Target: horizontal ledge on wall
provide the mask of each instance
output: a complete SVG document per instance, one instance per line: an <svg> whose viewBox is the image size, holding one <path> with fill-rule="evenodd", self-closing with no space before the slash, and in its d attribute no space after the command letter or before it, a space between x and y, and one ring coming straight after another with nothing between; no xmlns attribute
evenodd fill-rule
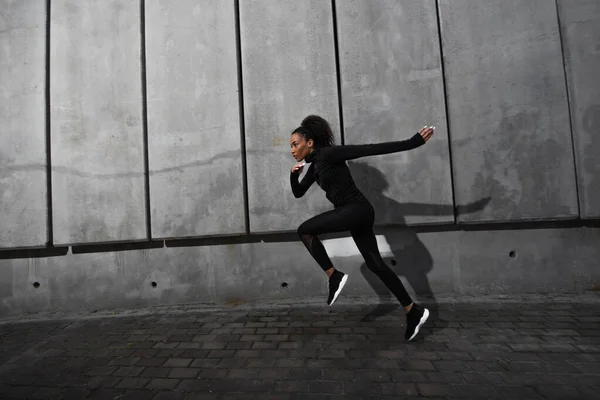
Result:
<svg viewBox="0 0 600 400"><path fill-rule="evenodd" d="M82 245L72 246L72 253L75 254L94 253L105 252L124 251L133 250L156 249L164 247L164 241L158 241L152 240L154 241L126 242L122 242L99 244Z"/></svg>
<svg viewBox="0 0 600 400"><path fill-rule="evenodd" d="M536 219L513 221L474 221L462 222L458 221L452 230L463 231L501 230L515 230L538 229L572 228L585 227L600 227L600 219L587 219L585 220L577 218L566 218L564 219Z"/></svg>
<svg viewBox="0 0 600 400"><path fill-rule="evenodd" d="M68 254L69 249L68 245L64 247L52 247L36 248L20 249L16 249L0 250L0 259L12 259L35 258L41 258L63 256Z"/></svg>
<svg viewBox="0 0 600 400"><path fill-rule="evenodd" d="M218 236L130 242L119 242L99 244L75 245L71 246L72 254L111 252L147 249L212 246L240 244L290 242L299 241L298 234L294 231L242 235ZM594 228L600 227L600 218L598 219L538 220L506 222L479 222L457 223L419 224L421 225L394 224L376 225L375 233L379 235L383 229L408 229L416 233L453 232L462 231L489 231L512 230L557 229L579 228L583 227ZM0 249L0 259L34 258L63 256L68 254L69 246L21 249ZM319 235L323 240L349 237L349 232Z"/></svg>
<svg viewBox="0 0 600 400"><path fill-rule="evenodd" d="M299 237L294 233L273 233L225 236L202 237L194 238L178 239L166 240L165 243L166 247L185 247L208 246L213 246L235 244L244 244L265 242L269 241L273 241L273 238L277 237L276 242L287 242L296 240Z"/></svg>

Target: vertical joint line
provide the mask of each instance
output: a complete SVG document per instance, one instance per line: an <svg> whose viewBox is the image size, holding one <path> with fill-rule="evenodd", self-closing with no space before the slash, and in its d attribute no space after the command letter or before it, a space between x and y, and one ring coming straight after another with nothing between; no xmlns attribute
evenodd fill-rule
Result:
<svg viewBox="0 0 600 400"><path fill-rule="evenodd" d="M239 113L240 131L241 154L242 170L243 197L244 207L244 215L245 233L250 235L250 223L248 186L247 163L246 151L245 132L244 102L243 93L242 53L241 50L241 33L240 10L239 0L234 0L235 23L236 45L237 68L238 88Z"/></svg>
<svg viewBox="0 0 600 400"><path fill-rule="evenodd" d="M569 90L569 86L567 70L567 66L565 58L560 12L560 8L558 4L558 0L555 0L559 38L561 47L561 53L563 68L565 83L566 96L569 120L570 132L572 144L572 150L574 169L576 196L578 217L582 219L581 213L578 175L577 162L577 156L575 148L575 142L573 120L571 108L571 104Z"/></svg>
<svg viewBox="0 0 600 400"><path fill-rule="evenodd" d="M440 9L439 0L435 0L438 36L440 55L440 62L443 86L445 111L446 117L446 124L448 139L448 146L449 158L450 174L453 209L454 223L457 224L457 209L458 207L456 203L454 178L453 161L450 131L450 117L448 104L447 87L444 59L442 35L441 14Z"/></svg>
<svg viewBox="0 0 600 400"><path fill-rule="evenodd" d="M45 45L46 49L45 94L46 105L45 116L45 126L46 130L45 134L46 146L46 165L47 203L47 237L46 246L51 247L53 246L53 218L52 195L52 171L51 148L51 109L50 80L51 44L50 40L51 20L51 0L46 0L46 41Z"/></svg>
<svg viewBox="0 0 600 400"><path fill-rule="evenodd" d="M345 135L343 119L342 92L341 80L340 65L339 48L338 37L337 18L336 1L332 0L332 14L333 30L334 48L335 58L336 72L336 76L338 99L339 125L340 123L340 136L341 144L344 145L345 143Z"/></svg>
<svg viewBox="0 0 600 400"><path fill-rule="evenodd" d="M147 108L147 93L146 86L147 82L146 77L146 54L145 31L145 0L140 0L140 36L141 44L140 48L141 66L142 112L143 147L144 161L144 176L145 198L146 237L149 241L152 239L150 201L149 166L148 135Z"/></svg>

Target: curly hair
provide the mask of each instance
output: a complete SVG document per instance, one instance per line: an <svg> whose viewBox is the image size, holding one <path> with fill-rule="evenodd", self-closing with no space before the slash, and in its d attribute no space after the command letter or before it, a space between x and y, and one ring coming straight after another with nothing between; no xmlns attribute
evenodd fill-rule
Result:
<svg viewBox="0 0 600 400"><path fill-rule="evenodd" d="M301 121L301 126L293 131L292 134L297 133L301 133L307 140L311 139L315 142L315 147L327 147L335 145L335 138L328 122L322 117L315 115L309 115Z"/></svg>

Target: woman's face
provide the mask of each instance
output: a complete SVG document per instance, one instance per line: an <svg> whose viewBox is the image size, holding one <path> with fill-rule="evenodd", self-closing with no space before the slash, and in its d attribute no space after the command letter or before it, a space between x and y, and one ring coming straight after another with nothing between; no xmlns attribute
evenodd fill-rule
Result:
<svg viewBox="0 0 600 400"><path fill-rule="evenodd" d="M304 160L307 155L312 151L313 147L313 142L312 138L307 141L303 135L299 133L295 133L291 135L290 142L291 152L292 156L297 160L295 161L300 161Z"/></svg>

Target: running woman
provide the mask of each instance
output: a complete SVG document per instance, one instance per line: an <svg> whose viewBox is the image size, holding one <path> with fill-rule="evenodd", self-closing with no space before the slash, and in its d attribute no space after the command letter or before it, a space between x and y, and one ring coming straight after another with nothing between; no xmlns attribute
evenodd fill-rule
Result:
<svg viewBox="0 0 600 400"><path fill-rule="evenodd" d="M298 163L293 166L290 178L292 191L296 198L301 198L315 181L326 192L326 198L333 204L334 209L307 220L298 227L297 232L307 249L329 278L329 293L327 304L331 306L335 301L346 283L348 275L335 269L318 235L337 232L349 231L369 269L377 275L403 306L407 319L406 340L413 340L429 316L429 310L413 302L399 278L385 263L380 254L373 229L374 223L374 208L355 184L346 161L362 157L380 155L410 150L423 145L434 133L434 127L424 127L408 140L372 144L335 146L333 133L328 122L320 116L310 115L303 120L300 127L293 131L290 139L291 153ZM299 176L306 162L310 165L304 178L299 182Z"/></svg>

